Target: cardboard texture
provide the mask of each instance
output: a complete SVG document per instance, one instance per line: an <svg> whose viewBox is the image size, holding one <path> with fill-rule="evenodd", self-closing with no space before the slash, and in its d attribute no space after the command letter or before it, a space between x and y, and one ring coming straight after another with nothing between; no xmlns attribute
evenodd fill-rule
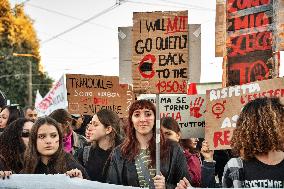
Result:
<svg viewBox="0 0 284 189"><path fill-rule="evenodd" d="M188 15L187 11L181 11L177 12L155 12L133 13L133 23L132 66L132 72L134 91L137 91L141 93L151 93L155 94L168 93L186 93L187 82L188 78Z"/></svg>
<svg viewBox="0 0 284 189"><path fill-rule="evenodd" d="M215 30L215 57L223 57L225 54L226 42L226 1L224 0L216 0L216 11Z"/></svg>
<svg viewBox="0 0 284 189"><path fill-rule="evenodd" d="M160 96L160 104L159 108L160 114L160 118L165 117L173 117L178 123L180 127L183 139L194 138L204 138L205 134L205 121L206 99L206 95L185 95L171 96L164 94ZM156 98L152 95L142 95L137 99L147 99L156 104L155 102Z"/></svg>
<svg viewBox="0 0 284 189"><path fill-rule="evenodd" d="M119 46L119 83L127 84L131 84L133 83L132 74L132 47L131 49L132 43L132 27L120 27L118 28L119 34L118 32ZM201 30L201 24L190 24L188 25L189 31L189 38L188 42L189 50L189 63L188 82L193 82L198 83L200 82L201 68L201 37L202 33L200 33L196 32ZM224 32L225 34L225 30L224 28Z"/></svg>
<svg viewBox="0 0 284 189"><path fill-rule="evenodd" d="M226 86L230 86L239 85L259 80L270 79L278 76L279 72L279 58L278 53L274 53L273 35L275 30L275 21L273 15L273 0L267 1L255 1L249 0L244 2L241 0L235 0L233 1L227 1L226 11L227 23L227 45L226 43L227 51L227 58L225 62L225 80L224 82Z"/></svg>
<svg viewBox="0 0 284 189"><path fill-rule="evenodd" d="M119 27L118 30L119 50L119 83L124 84L131 84L133 83L132 76L132 65L131 67L132 61L132 47L131 49L132 43L132 27Z"/></svg>
<svg viewBox="0 0 284 189"><path fill-rule="evenodd" d="M128 116L128 110L131 104L134 100L133 90L131 85L120 85L119 80L117 76L98 76L94 75L72 74L67 74L66 77L67 94L68 104L68 111L72 114L76 114L93 115L101 109L110 109L117 113L119 117L123 118Z"/></svg>
<svg viewBox="0 0 284 189"><path fill-rule="evenodd" d="M275 0L274 5L274 18L276 26L275 36L274 40L275 40L276 47L275 51L284 51L284 0Z"/></svg>
<svg viewBox="0 0 284 189"><path fill-rule="evenodd" d="M280 97L283 103L284 101L284 78L276 78L272 79L249 83L248 84L233 86L225 88L210 90L207 91L206 98L207 105L206 109L205 118L206 123L205 132L205 137L209 144L211 148L215 150L226 149L230 149L230 141L237 122L238 116L243 106L250 101L260 97Z"/></svg>

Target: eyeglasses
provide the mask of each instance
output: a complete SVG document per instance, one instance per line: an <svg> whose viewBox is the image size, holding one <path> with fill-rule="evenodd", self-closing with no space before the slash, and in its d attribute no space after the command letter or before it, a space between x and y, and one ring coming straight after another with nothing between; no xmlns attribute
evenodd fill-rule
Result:
<svg viewBox="0 0 284 189"><path fill-rule="evenodd" d="M30 132L26 131L23 131L21 135L22 137L27 138L30 136Z"/></svg>

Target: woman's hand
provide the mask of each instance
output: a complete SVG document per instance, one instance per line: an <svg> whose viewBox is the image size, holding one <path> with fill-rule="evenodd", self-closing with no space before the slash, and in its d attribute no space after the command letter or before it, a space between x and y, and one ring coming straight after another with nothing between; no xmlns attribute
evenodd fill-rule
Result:
<svg viewBox="0 0 284 189"><path fill-rule="evenodd" d="M213 150L209 150L209 146L208 142L204 140L202 143L202 147L200 152L204 158L205 161L209 162L213 162L213 158L214 152Z"/></svg>
<svg viewBox="0 0 284 189"><path fill-rule="evenodd" d="M74 177L75 177L83 179L82 172L80 170L76 168L77 169L73 169L71 170L66 172L66 175L70 176L71 178Z"/></svg>
<svg viewBox="0 0 284 189"><path fill-rule="evenodd" d="M165 177L161 174L162 175L157 175L153 178L155 189L165 189L166 188L165 185Z"/></svg>
<svg viewBox="0 0 284 189"><path fill-rule="evenodd" d="M176 188L174 189L187 189L188 187L192 187L191 186L188 180L184 177L182 180L181 179L179 183L178 183Z"/></svg>
<svg viewBox="0 0 284 189"><path fill-rule="evenodd" d="M9 179L10 175L12 175L12 171L0 171L0 179L1 177L4 181L5 178Z"/></svg>

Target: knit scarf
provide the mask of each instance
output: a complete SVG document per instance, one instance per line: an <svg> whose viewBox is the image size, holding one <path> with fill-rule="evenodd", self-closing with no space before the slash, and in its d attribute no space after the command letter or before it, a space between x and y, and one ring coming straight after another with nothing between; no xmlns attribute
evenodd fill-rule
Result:
<svg viewBox="0 0 284 189"><path fill-rule="evenodd" d="M64 147L64 151L68 153L71 153L72 149L72 132L70 132L70 134L64 137L63 140Z"/></svg>

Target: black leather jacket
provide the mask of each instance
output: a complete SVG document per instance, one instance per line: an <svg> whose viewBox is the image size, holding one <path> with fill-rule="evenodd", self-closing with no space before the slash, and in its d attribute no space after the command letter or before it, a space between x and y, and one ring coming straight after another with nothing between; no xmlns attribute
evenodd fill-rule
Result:
<svg viewBox="0 0 284 189"><path fill-rule="evenodd" d="M135 160L131 161L127 161L121 154L120 146L116 147L112 153L110 165L107 178L107 182L111 184L123 185L128 186L134 186L139 187L138 177L135 164ZM190 181L190 177L187 170L187 166L185 157L181 148L177 142L171 142L169 146L170 150L166 161L161 161L161 173L165 178L166 184L166 188L169 189L175 188L178 182L185 176Z"/></svg>

